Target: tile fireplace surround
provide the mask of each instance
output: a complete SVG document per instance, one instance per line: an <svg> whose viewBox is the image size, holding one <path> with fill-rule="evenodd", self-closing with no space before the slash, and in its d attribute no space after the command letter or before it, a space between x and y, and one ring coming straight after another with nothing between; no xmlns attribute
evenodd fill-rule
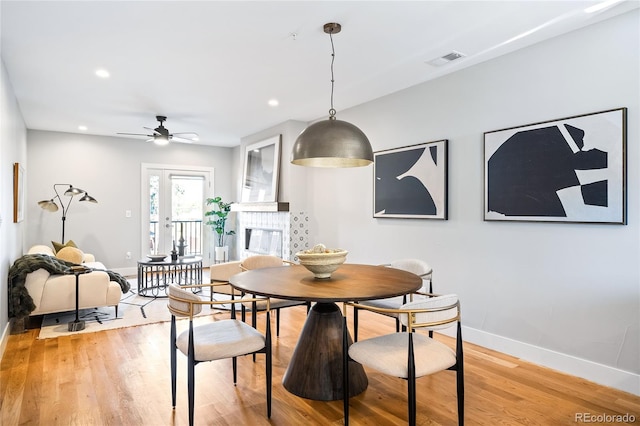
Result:
<svg viewBox="0 0 640 426"><path fill-rule="evenodd" d="M309 248L309 216L304 212L295 212L281 211L275 212L239 211L237 220L239 256L241 260L255 254L272 254L287 260L294 260L295 253Z"/></svg>

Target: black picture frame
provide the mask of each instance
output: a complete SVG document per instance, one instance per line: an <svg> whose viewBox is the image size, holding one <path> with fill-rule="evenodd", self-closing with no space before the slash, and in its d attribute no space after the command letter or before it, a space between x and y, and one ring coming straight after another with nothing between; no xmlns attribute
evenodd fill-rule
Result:
<svg viewBox="0 0 640 426"><path fill-rule="evenodd" d="M244 165L243 183L241 195L242 202L246 203L253 202L278 202L278 185L279 179L280 157L281 135L277 135L247 146L245 150Z"/></svg>
<svg viewBox="0 0 640 426"><path fill-rule="evenodd" d="M396 218L433 219L448 220L448 139L440 140L374 152L374 193L373 218Z"/></svg>
<svg viewBox="0 0 640 426"><path fill-rule="evenodd" d="M518 221L627 224L627 211L626 108L618 108L488 132L484 133L484 221Z"/></svg>

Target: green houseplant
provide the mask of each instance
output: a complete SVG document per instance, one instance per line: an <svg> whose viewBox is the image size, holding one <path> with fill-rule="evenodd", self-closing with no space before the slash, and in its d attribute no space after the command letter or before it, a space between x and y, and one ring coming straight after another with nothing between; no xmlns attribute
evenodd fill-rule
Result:
<svg viewBox="0 0 640 426"><path fill-rule="evenodd" d="M207 219L206 225L210 225L217 235L217 247L225 247L226 237L235 234L234 230L226 231L226 224L232 203L225 203L220 196L213 198L208 198L206 201L207 205L214 205L215 209L205 212L205 216Z"/></svg>

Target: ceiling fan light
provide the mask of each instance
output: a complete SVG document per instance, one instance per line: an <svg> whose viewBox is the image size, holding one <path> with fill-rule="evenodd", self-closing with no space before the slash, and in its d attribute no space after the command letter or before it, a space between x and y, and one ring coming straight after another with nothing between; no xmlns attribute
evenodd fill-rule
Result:
<svg viewBox="0 0 640 426"><path fill-rule="evenodd" d="M164 146L169 144L169 138L165 135L155 135L153 139L153 140L155 144L160 146Z"/></svg>
<svg viewBox="0 0 640 426"><path fill-rule="evenodd" d="M291 157L291 163L304 166L333 168L344 167L356 167L367 166L373 162L373 152L369 141L365 134L356 126L348 122L332 118L317 122L311 125L301 132L293 146Z"/></svg>

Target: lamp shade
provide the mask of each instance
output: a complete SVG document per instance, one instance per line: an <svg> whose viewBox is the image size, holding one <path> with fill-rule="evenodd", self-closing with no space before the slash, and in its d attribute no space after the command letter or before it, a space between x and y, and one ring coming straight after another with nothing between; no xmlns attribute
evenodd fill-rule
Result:
<svg viewBox="0 0 640 426"><path fill-rule="evenodd" d="M353 124L332 118L317 122L306 128L297 138L292 150L291 163L298 165L316 167L359 167L368 165L373 162L373 152L369 140L361 130Z"/></svg>
<svg viewBox="0 0 640 426"><path fill-rule="evenodd" d="M38 205L43 209L50 212L55 212L59 209L58 208L57 204L52 200L43 200L38 202Z"/></svg>
<svg viewBox="0 0 640 426"><path fill-rule="evenodd" d="M69 196L73 196L81 194L85 192L85 191L79 188L69 185L69 188L65 191L64 195Z"/></svg>
<svg viewBox="0 0 640 426"><path fill-rule="evenodd" d="M78 200L81 201L86 201L94 203L97 203L97 200L91 196L87 193L86 193Z"/></svg>

